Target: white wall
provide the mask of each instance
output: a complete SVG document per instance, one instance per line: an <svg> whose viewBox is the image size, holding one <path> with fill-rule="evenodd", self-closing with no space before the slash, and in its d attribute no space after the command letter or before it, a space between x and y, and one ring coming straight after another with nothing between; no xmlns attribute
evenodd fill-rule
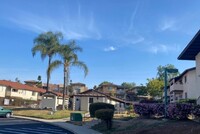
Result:
<svg viewBox="0 0 200 134"><path fill-rule="evenodd" d="M57 97L55 96L50 96L53 98L51 99L46 98L45 94L42 98L40 105L40 108L43 108L41 109L46 108L53 108L51 109L56 110L57 102Z"/></svg>
<svg viewBox="0 0 200 134"><path fill-rule="evenodd" d="M5 95L6 87L4 86L0 86L0 97L5 97Z"/></svg>
<svg viewBox="0 0 200 134"><path fill-rule="evenodd" d="M19 97L23 99L32 100L37 100L38 94L38 92L35 92L34 96L33 93L35 91L24 90L20 89L16 91L18 92L14 92L14 90L12 87L11 92L11 97Z"/></svg>
<svg viewBox="0 0 200 134"><path fill-rule="evenodd" d="M198 92L198 96L200 96L200 93L199 93L200 92L200 53L197 54L197 56L195 58L196 59L196 91ZM196 95L197 96L197 95ZM198 97L197 98L198 98Z"/></svg>

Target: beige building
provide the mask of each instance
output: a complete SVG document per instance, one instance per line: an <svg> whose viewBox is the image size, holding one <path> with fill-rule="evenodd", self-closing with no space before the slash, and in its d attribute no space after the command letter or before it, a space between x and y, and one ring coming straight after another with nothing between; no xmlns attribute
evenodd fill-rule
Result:
<svg viewBox="0 0 200 134"><path fill-rule="evenodd" d="M196 66L192 68L188 69L187 69L179 76L175 78L170 81L170 86L169 90L170 94L170 102L176 102L180 100L181 99L198 99L200 96L200 31L197 32L197 33L185 48L181 53L178 58L180 60L190 60L195 61Z"/></svg>
<svg viewBox="0 0 200 134"><path fill-rule="evenodd" d="M4 80L0 80L0 97L5 98L10 98L14 97L21 98L27 100L36 100L40 99L42 93L46 92L45 91L44 89L36 88L38 87L33 87L26 85L16 82L8 81Z"/></svg>
<svg viewBox="0 0 200 134"><path fill-rule="evenodd" d="M130 102L125 101L121 99L114 97L108 95L103 93L96 90L88 90L86 91L81 93L73 96L73 110L89 111L89 106L91 103L100 102L109 103L114 105L117 113L118 111L119 113L124 112L125 108L125 107L126 104L130 104Z"/></svg>
<svg viewBox="0 0 200 134"><path fill-rule="evenodd" d="M51 92L53 91L47 91L49 92L44 92L46 93L42 94L42 99L40 104L40 108L42 109L45 108L52 108L52 110L56 111L58 106L61 105L62 105L63 101L63 98L61 93ZM68 96L66 96L65 101L65 105L68 109L68 98L69 100Z"/></svg>
<svg viewBox="0 0 200 134"><path fill-rule="evenodd" d="M71 93L72 95L77 94L78 94L87 90L88 90L88 89L85 84L81 83L72 83L70 84L71 86Z"/></svg>

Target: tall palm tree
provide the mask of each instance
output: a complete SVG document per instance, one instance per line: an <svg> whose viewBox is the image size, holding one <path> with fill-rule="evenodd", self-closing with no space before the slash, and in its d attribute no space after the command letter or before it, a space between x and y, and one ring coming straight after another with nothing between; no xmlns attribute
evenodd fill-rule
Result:
<svg viewBox="0 0 200 134"><path fill-rule="evenodd" d="M64 69L64 82L63 97L63 101L62 108L64 111L65 107L65 102L66 88L69 87L70 72L70 68L73 66L79 67L80 68L84 70L85 77L88 73L88 69L85 63L81 61L78 60L78 57L76 53L80 51L81 52L82 50L83 49L76 45L75 41L72 41L67 44L61 45L59 49L58 48L58 53L61 57L62 60L57 60L53 62L52 63L49 68L51 71L55 68L61 65L63 65Z"/></svg>
<svg viewBox="0 0 200 134"><path fill-rule="evenodd" d="M46 32L39 35L38 37L34 39L34 43L35 45L32 49L32 53L34 57L36 53L36 52L40 52L42 60L43 60L47 57L48 57L48 61L47 78L47 90L46 88L47 92L49 90L49 86L50 74L51 73L49 69L49 67L52 61L52 57L56 54L56 52L59 47L60 39L64 38L63 37L62 33L58 32L59 33L54 33L50 31L48 32Z"/></svg>

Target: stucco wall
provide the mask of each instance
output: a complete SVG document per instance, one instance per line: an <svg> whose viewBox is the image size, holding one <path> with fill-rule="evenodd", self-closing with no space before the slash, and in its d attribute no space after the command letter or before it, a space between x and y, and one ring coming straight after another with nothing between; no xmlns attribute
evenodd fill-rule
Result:
<svg viewBox="0 0 200 134"><path fill-rule="evenodd" d="M38 92L35 92L33 96L32 92L33 94L33 91L23 90L19 89L19 90L16 91L18 92L14 92L14 89L11 89L11 97L19 97L23 99L32 100L37 100Z"/></svg>
<svg viewBox="0 0 200 134"><path fill-rule="evenodd" d="M200 90L200 54L199 52L195 58L196 58L196 91L198 91L198 96L200 96L200 92L199 94Z"/></svg>
<svg viewBox="0 0 200 134"><path fill-rule="evenodd" d="M6 87L4 86L0 86L0 97L5 97L5 95Z"/></svg>

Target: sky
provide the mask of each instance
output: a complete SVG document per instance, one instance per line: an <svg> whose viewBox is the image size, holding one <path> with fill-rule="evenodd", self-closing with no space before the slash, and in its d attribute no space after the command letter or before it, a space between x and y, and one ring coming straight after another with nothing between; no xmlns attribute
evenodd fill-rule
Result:
<svg viewBox="0 0 200 134"><path fill-rule="evenodd" d="M71 40L76 40L77 45L83 48L83 52L78 53L79 60L85 62L89 69L89 73L85 78L83 70L72 66L70 72L70 79L74 82L78 82L85 83L90 89L104 81L108 81L118 85L124 82L134 82L138 85L147 83L147 78L156 77L157 71L157 66L162 65L173 64L181 72L188 68L196 66L194 61L181 61L176 59L200 28L200 1L198 0L117 0L1 0L0 4L0 79L10 80L14 81L17 77L20 81L31 80L37 80L38 75L41 75L43 82L46 82L46 73L48 58L42 61L39 52L33 57L30 49L34 46L33 40L40 34L47 31L62 32L64 36L63 42L68 42ZM63 67L61 66L52 73L50 82L57 84L63 83ZM54 57L55 60L59 57Z"/></svg>

